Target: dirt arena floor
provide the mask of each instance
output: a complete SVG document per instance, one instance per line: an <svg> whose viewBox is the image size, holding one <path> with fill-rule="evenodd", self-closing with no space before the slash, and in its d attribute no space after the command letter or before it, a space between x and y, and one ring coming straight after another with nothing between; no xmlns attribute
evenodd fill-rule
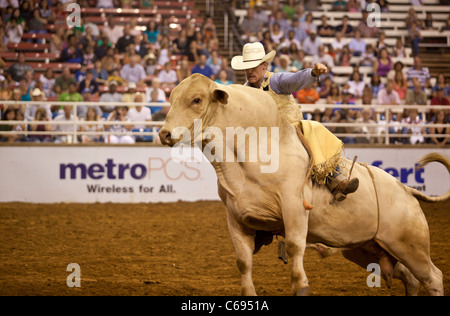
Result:
<svg viewBox="0 0 450 316"><path fill-rule="evenodd" d="M240 276L235 264L235 252L227 229L225 207L219 202L197 202L193 203L143 204L49 204L0 203L0 295L162 295L167 296L190 295L240 295ZM311 285L312 295L325 295L340 296L345 295L398 296L404 294L402 282L395 280L392 288L388 289L383 280L379 288L369 288L365 282L370 273L343 258L340 254L322 260L315 251L308 249L305 258L305 268ZM445 294L450 295L450 201L437 204L422 203L431 230L431 258L444 275ZM284 265L277 257L277 246L276 241L254 256L254 282L258 295L290 295L290 264ZM81 287L69 288L65 282L71 272L65 271L70 263L78 263L81 271ZM422 286L420 294L425 294Z"/></svg>

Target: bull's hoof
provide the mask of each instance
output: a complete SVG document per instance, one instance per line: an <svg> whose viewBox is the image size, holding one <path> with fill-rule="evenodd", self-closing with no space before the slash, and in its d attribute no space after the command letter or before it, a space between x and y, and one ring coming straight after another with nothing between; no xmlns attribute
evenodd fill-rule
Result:
<svg viewBox="0 0 450 316"><path fill-rule="evenodd" d="M296 291L298 292L294 293L295 296L309 296L311 292L310 289L309 285L308 287L302 288Z"/></svg>

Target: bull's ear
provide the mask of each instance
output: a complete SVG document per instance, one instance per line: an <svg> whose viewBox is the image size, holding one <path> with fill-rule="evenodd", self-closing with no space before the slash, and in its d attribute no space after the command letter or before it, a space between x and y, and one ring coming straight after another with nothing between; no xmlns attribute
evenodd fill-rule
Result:
<svg viewBox="0 0 450 316"><path fill-rule="evenodd" d="M228 94L226 91L219 88L213 90L212 97L213 101L216 101L222 104L227 104L229 95Z"/></svg>

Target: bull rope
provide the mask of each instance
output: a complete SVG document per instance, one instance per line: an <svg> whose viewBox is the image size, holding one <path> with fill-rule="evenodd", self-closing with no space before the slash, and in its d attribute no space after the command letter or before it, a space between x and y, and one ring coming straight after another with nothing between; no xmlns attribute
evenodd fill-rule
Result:
<svg viewBox="0 0 450 316"><path fill-rule="evenodd" d="M303 196L303 205L306 210L312 210L314 206L309 203L305 198L304 189L304 187L307 181L311 176L314 165L314 157L312 153L312 151L309 145L300 128L300 124L299 123L296 127L296 131L299 138L306 150L310 158L310 163L306 176L302 185L301 191Z"/></svg>
<svg viewBox="0 0 450 316"><path fill-rule="evenodd" d="M360 165L363 166L367 169L370 176L371 177L375 193L377 204L377 226L375 234L373 238L375 238L377 235L379 230L380 214L379 198L375 182L374 176L367 163L363 162L359 162Z"/></svg>

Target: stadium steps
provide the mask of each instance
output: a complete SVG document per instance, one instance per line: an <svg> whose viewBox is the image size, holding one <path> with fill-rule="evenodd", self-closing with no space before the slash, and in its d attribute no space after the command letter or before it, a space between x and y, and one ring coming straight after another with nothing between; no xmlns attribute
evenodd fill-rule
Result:
<svg viewBox="0 0 450 316"><path fill-rule="evenodd" d="M225 11L224 13L225 8L221 5L216 3L214 7L214 14L213 18L217 33L219 41L219 52L220 56L229 58L230 62L233 56L242 54L241 48L234 45L231 55L228 47L225 47L225 38L224 40L225 32L224 19ZM209 12L206 12L206 0L196 0L195 10L199 10L200 16L204 17L209 16ZM243 84L245 81L245 75L243 71L236 71L236 83Z"/></svg>

